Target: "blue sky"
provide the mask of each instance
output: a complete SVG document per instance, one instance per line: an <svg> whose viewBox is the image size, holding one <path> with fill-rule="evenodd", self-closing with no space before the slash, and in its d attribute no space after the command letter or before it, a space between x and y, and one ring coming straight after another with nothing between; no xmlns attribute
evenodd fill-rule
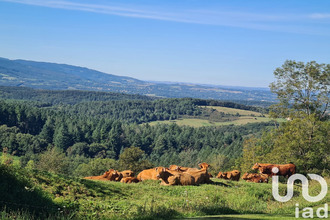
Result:
<svg viewBox="0 0 330 220"><path fill-rule="evenodd" d="M90 68L117 75L129 76L144 80L186 82L221 85L267 87L273 80L273 69L282 65L285 60L289 59L306 62L314 60L320 63L330 63L330 1L326 0L257 1L235 0L230 1L220 0L65 0L0 0L0 57L71 64Z"/></svg>

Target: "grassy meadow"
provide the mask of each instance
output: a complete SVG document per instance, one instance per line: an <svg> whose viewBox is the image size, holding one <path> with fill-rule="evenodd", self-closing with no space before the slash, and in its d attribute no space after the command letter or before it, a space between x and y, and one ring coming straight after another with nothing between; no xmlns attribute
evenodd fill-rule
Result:
<svg viewBox="0 0 330 220"><path fill-rule="evenodd" d="M214 179L214 184L206 184L198 186L160 186L158 181L146 181L135 184L126 184L118 182L88 180L56 175L49 173L37 171L20 171L6 170L2 168L0 173L2 178L7 175L4 183L0 187L0 193L4 196L0 201L2 209L0 215L1 219L10 219L14 216L18 219L144 219L184 219L188 218L205 219L212 216L226 217L222 219L278 219L282 218L289 219L294 217L295 204L299 203L302 208L307 206L312 207L318 206L330 201L329 193L322 201L315 203L306 202L301 195L301 186L296 184L293 199L286 203L277 202L272 198L271 184L248 183L243 181L236 182ZM312 182L310 192L315 195L320 189L318 184ZM286 184L280 184L280 193L285 194ZM6 185L13 184L13 181L17 181L14 188L6 189ZM6 179L11 182L6 183Z"/></svg>
<svg viewBox="0 0 330 220"><path fill-rule="evenodd" d="M158 121L148 122L152 126L158 124L172 124L174 123L180 126L202 127L205 126L212 126L235 125L244 125L249 123L253 123L268 122L275 120L271 118L270 119L269 115L264 115L261 113L253 111L238 109L225 107L213 106L201 106L202 108L206 108L213 109L218 112L222 112L225 114L235 115L238 114L237 116L233 117L227 117L222 120L224 121L214 121L209 119L201 118L182 118L174 120L168 120ZM284 119L276 119L277 122L282 122L287 121Z"/></svg>
<svg viewBox="0 0 330 220"><path fill-rule="evenodd" d="M205 126L213 126L234 125L242 125L250 123L270 122L274 119L263 117L258 117L244 116L240 116L239 119L230 121L220 122L214 122L204 119L190 118L186 118L174 120L157 121L151 122L148 124L152 126L158 124L170 124L174 123L180 126L202 127ZM282 120L276 120L279 121L284 121Z"/></svg>
<svg viewBox="0 0 330 220"><path fill-rule="evenodd" d="M226 114L237 114L237 113L243 116L248 116L253 115L257 117L261 117L263 114L259 112L252 111L240 109L231 108L227 107L215 106L200 106L203 107L213 109L214 109L219 112L224 112Z"/></svg>

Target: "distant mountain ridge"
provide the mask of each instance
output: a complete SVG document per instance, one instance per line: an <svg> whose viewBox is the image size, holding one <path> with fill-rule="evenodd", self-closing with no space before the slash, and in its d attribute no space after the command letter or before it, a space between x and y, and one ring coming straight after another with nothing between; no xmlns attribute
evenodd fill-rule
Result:
<svg viewBox="0 0 330 220"><path fill-rule="evenodd" d="M118 92L123 93L172 98L181 98L186 97L206 99L231 100L243 100L258 101L275 102L275 97L268 89L238 87L207 85L202 85L190 83L148 82L129 77L113 75L90 69L83 67L74 66L66 64L59 64L53 63L22 60L11 60L4 58L0 58L0 86L20 86L40 89L61 90L79 90L102 91Z"/></svg>

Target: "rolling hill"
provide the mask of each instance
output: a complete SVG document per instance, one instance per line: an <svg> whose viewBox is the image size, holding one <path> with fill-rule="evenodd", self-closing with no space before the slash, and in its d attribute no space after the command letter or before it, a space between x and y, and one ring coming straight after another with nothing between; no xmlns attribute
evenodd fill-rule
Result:
<svg viewBox="0 0 330 220"><path fill-rule="evenodd" d="M40 89L63 90L81 90L117 92L131 94L140 94L150 96L177 98L187 97L207 99L236 100L246 100L260 102L274 102L275 98L268 89L253 88L231 87L182 83L152 82L142 81L134 78L114 75L86 68L64 64L60 64L22 60L11 60L0 57L0 86L13 86L28 87Z"/></svg>

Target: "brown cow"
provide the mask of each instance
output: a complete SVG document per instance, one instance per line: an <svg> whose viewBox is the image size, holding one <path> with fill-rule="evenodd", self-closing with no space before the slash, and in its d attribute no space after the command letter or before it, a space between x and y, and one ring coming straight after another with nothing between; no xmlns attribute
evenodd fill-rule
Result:
<svg viewBox="0 0 330 220"><path fill-rule="evenodd" d="M225 172L221 173L223 172L219 172L217 176L217 178L220 178L230 180L239 181L240 177L240 171L236 170L232 170L234 171Z"/></svg>
<svg viewBox="0 0 330 220"><path fill-rule="evenodd" d="M160 176L161 171L162 172L165 172L166 170L166 168L164 167L157 167L155 168L149 169L141 171L138 175L137 178L140 182L141 181L149 179L155 180L159 180Z"/></svg>
<svg viewBox="0 0 330 220"><path fill-rule="evenodd" d="M130 170L125 170L120 172L123 176L123 178L128 177L134 177L134 172Z"/></svg>
<svg viewBox="0 0 330 220"><path fill-rule="evenodd" d="M198 166L202 168L199 170L189 170L185 172L188 173L194 177L196 185L204 183L214 183L210 180L210 176L208 172L207 171L208 167L210 167L210 165L206 163L202 163Z"/></svg>
<svg viewBox="0 0 330 220"><path fill-rule="evenodd" d="M166 169L165 170L161 170L158 174L159 178L162 180L161 185L195 185L195 180L193 176L188 173L184 173L179 171Z"/></svg>
<svg viewBox="0 0 330 220"><path fill-rule="evenodd" d="M208 167L212 166L204 162L197 165L202 169L206 169L207 171Z"/></svg>
<svg viewBox="0 0 330 220"><path fill-rule="evenodd" d="M102 175L100 176L94 176L84 177L84 179L88 179L101 180L107 180L114 181L119 177L119 173L115 170L113 169L111 169L107 171Z"/></svg>
<svg viewBox="0 0 330 220"><path fill-rule="evenodd" d="M109 171L106 171L103 175L97 176L92 176L84 177L84 179L88 179L99 180L109 180L105 178L108 177L109 173Z"/></svg>
<svg viewBox="0 0 330 220"><path fill-rule="evenodd" d="M140 181L135 177L123 177L120 182L125 183L137 183Z"/></svg>
<svg viewBox="0 0 330 220"><path fill-rule="evenodd" d="M170 165L169 170L177 171L181 172L185 172L190 169L194 169L199 170L196 168L185 167L174 165Z"/></svg>
<svg viewBox="0 0 330 220"><path fill-rule="evenodd" d="M174 170L182 172L197 171L201 170L197 168L184 167L175 165L170 165L169 169L172 170ZM197 165L202 169L204 168L207 169L210 165L204 162L205 163L201 163Z"/></svg>
<svg viewBox="0 0 330 220"><path fill-rule="evenodd" d="M249 173L245 173L242 177L242 179L247 181L247 182L264 183L268 183L268 175L263 174Z"/></svg>
<svg viewBox="0 0 330 220"><path fill-rule="evenodd" d="M296 167L293 163L285 164L261 164L257 163L251 168L254 169L259 169L259 172L263 174L266 174L270 176L277 175L286 177L290 177L292 175L296 173ZM277 168L277 171L279 171L275 173L273 169L273 168Z"/></svg>
<svg viewBox="0 0 330 220"><path fill-rule="evenodd" d="M273 165L269 163L257 163L253 165L252 169L255 170L259 169L260 165L261 166Z"/></svg>
<svg viewBox="0 0 330 220"><path fill-rule="evenodd" d="M221 171L217 174L216 178L224 178L228 175L226 175L222 172Z"/></svg>
<svg viewBox="0 0 330 220"><path fill-rule="evenodd" d="M117 182L121 181L122 178L129 177L134 177L134 172L130 170L125 170L121 172L119 172L119 176L114 180L117 181L119 181Z"/></svg>
<svg viewBox="0 0 330 220"><path fill-rule="evenodd" d="M168 177L166 181L166 179L162 181L161 185L195 185L195 178L193 176L188 173L180 173Z"/></svg>
<svg viewBox="0 0 330 220"><path fill-rule="evenodd" d="M176 170L181 166L175 165L170 165L169 168L169 170Z"/></svg>
<svg viewBox="0 0 330 220"><path fill-rule="evenodd" d="M113 181L117 181L118 177L120 177L120 173L118 171L114 170L111 172L110 173L107 178L108 180Z"/></svg>

